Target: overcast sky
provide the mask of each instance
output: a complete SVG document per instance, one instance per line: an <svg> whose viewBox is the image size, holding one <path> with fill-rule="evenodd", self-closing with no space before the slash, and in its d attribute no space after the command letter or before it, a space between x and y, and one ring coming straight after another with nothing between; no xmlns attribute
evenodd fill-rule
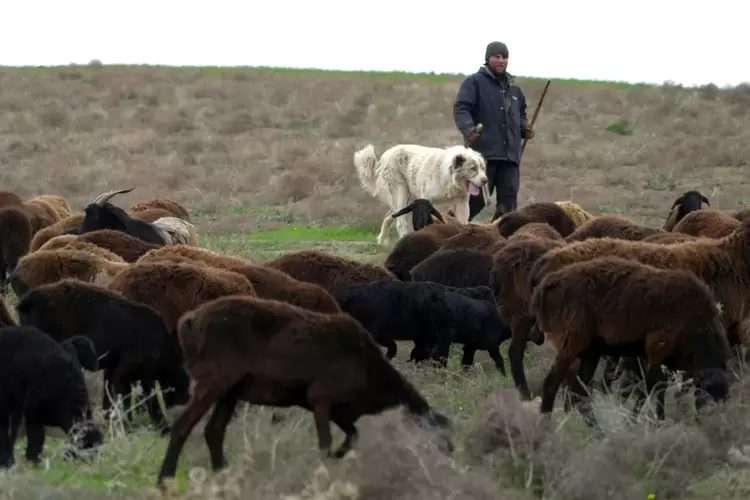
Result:
<svg viewBox="0 0 750 500"><path fill-rule="evenodd" d="M232 0L129 0L117 2L102 0L0 0L0 65L52 65L87 62L95 58L105 63L188 65L260 65L375 70L395 70L473 73L483 61L485 45L492 40L503 40L510 49L509 72L522 76L562 77L660 83L669 80L686 85L714 83L720 86L750 82L750 37L747 26L750 3L746 0L626 0L617 2L602 0L492 0L447 0L440 7L436 1Z"/></svg>

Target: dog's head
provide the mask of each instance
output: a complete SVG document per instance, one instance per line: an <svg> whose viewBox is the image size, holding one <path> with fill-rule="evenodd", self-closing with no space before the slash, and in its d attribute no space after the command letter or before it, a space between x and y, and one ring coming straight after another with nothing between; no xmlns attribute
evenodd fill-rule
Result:
<svg viewBox="0 0 750 500"><path fill-rule="evenodd" d="M488 180L486 172L486 161L480 153L468 148L462 147L456 147L448 149L448 160L453 181L458 187L472 195L478 195L483 187L487 184Z"/></svg>

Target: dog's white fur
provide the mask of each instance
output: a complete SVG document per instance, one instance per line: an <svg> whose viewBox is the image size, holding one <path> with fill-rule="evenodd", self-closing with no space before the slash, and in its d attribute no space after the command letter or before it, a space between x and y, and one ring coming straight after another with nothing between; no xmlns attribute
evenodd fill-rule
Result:
<svg viewBox="0 0 750 500"><path fill-rule="evenodd" d="M469 182L481 190L489 182L486 173L486 162L482 155L476 151L462 146L453 146L446 148L430 147L411 144L401 144L386 150L378 160L373 145L369 145L354 153L354 164L363 188L373 196L389 206L377 238L378 244L383 245L388 243L388 232L394 219L390 216L417 198L426 198L434 204L444 204L453 209L457 221L463 224L468 223L469 209ZM401 217L396 220L398 235L402 237L413 230L407 217Z"/></svg>

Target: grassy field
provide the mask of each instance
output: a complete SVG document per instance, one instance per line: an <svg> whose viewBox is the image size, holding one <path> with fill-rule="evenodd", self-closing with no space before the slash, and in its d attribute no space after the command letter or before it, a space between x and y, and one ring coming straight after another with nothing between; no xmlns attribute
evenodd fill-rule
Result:
<svg viewBox="0 0 750 500"><path fill-rule="evenodd" d="M135 185L135 191L114 200L123 205L162 195L184 202L194 216L202 245L262 262L294 248L320 248L368 262L382 263L388 250L375 246L375 235L385 208L361 191L351 161L353 151L371 142L378 153L397 142L443 145L459 142L450 111L461 76L327 72L314 70L78 66L61 68L0 68L0 186L27 197L46 192L64 195L76 210L102 191ZM558 404L550 422L540 421L537 404L520 404L510 379L499 376L486 353L477 353L475 367L464 373L459 366L460 352L454 348L447 371L405 363L409 346L402 344L395 363L435 406L454 420L456 451L449 457L438 453L427 436L403 424L398 410L360 420L361 439L353 455L338 463L319 460L311 415L299 410L285 411L286 420L272 425L270 409L240 407L225 439L231 469L213 478L200 424L194 431L180 460L175 498L383 498L558 498L562 499L641 498L747 498L750 494L750 386L744 381L733 386L729 403L696 423L693 413L668 396L667 421L658 425L646 414L631 422L626 409L611 396L596 394L596 407L605 435L592 436L575 412L565 414ZM522 167L520 203L571 198L593 213L622 213L641 223L661 225L674 198L687 189L703 190L716 208L734 208L750 203L746 182L750 157L750 88L652 86L607 82L553 81ZM141 498L159 495L153 487L167 441L146 429L125 433L120 421L104 422L106 445L91 463L64 461L60 436L48 436L44 462L36 469L23 461L24 438L17 444L17 468L0 474L1 498ZM546 346L530 346L526 357L530 387L536 394L551 357ZM533 110L545 80L518 78ZM94 402L99 400L97 379L89 376Z"/></svg>

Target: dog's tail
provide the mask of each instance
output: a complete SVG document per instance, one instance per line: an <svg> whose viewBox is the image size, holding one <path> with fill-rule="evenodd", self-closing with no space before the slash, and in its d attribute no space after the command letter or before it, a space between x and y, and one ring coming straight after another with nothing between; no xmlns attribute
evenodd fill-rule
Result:
<svg viewBox="0 0 750 500"><path fill-rule="evenodd" d="M377 159L373 144L368 144L366 147L354 153L354 162L361 185L369 192L373 194L376 188L376 175L375 170L377 163Z"/></svg>

